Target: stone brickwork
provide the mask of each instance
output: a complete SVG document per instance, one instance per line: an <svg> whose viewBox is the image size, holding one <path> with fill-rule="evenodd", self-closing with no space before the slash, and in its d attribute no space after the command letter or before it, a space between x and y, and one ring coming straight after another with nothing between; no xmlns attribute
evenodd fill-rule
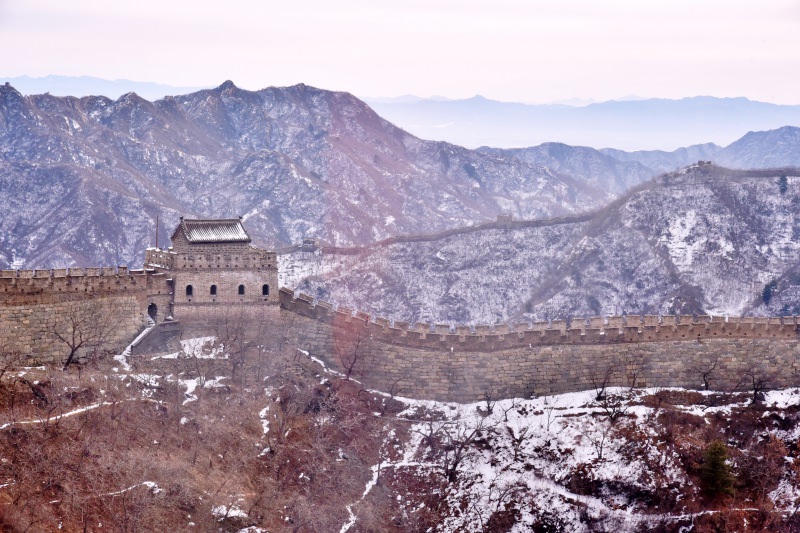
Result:
<svg viewBox="0 0 800 533"><path fill-rule="evenodd" d="M70 347L58 339L56 333L70 336L70 324L85 317L91 320L101 315L109 326L103 331L97 330L97 338L89 342L78 351L78 358L94 353L120 352L139 332L144 326L139 303L134 295L115 295L76 300L56 301L46 304L4 307L0 308L0 326L3 332L0 336L0 346L5 354L12 356L18 354L35 363L62 363L70 351ZM88 330L98 327L98 321L88 325L83 334L95 334Z"/></svg>
<svg viewBox="0 0 800 533"><path fill-rule="evenodd" d="M105 331L81 350L82 355L89 351L121 351L148 322L148 315L152 315L158 320L164 319L162 310L168 309L171 296L171 288L165 275L142 271L128 271L125 267L115 268L94 268L39 270L0 270L0 351L7 356L19 356L36 361L60 361L69 350L68 346L57 338L56 333L66 333L70 327L69 323L87 317L92 324L81 325L85 330L94 329L95 334L103 326Z"/></svg>
<svg viewBox="0 0 800 533"><path fill-rule="evenodd" d="M609 386L666 386L701 387L704 373L714 366L708 377L713 388L732 389L754 377L766 380L769 386L787 386L800 384L800 345L796 318L744 318L726 321L717 317L629 317L536 324L529 328L486 327L450 330L449 326L423 325L413 329L345 309L333 310L330 305L281 289L281 306L291 316L283 322L296 346L343 372L355 353L358 359L353 367L354 374L368 386L382 390L401 389L401 394L419 398L466 402L481 400L486 392L498 397L561 393L590 389L607 379Z"/></svg>
<svg viewBox="0 0 800 533"><path fill-rule="evenodd" d="M733 389L759 379L772 387L800 384L800 341L797 317L761 318L727 318L704 316L631 316L565 320L510 326L452 327L446 324L410 324L378 318L327 304L285 289L277 290L277 266L274 254L242 243L187 243L181 251L148 249L146 270L130 271L124 268L81 268L46 270L0 271L0 350L6 355L18 355L38 361L62 361L69 348L54 335L65 328L65 317L85 315L103 317L115 325L112 333L84 349L84 353L119 351L143 329L152 315L161 324L169 313L180 322L156 327L155 336L134 353L145 353L147 346L169 346L183 336L215 334L308 353L343 371L350 370L369 387L421 398L464 402L480 400L488 393L495 397L525 396L592 389L605 381L607 386L702 386L704 373L714 389Z"/></svg>

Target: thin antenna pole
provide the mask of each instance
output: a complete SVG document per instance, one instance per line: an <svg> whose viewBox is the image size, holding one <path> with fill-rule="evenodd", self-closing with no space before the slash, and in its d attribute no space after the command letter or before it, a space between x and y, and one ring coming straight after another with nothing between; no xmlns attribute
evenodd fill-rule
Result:
<svg viewBox="0 0 800 533"><path fill-rule="evenodd" d="M157 213L156 218L156 222L155 241L155 246L157 250L158 248L158 242L159 222L159 216Z"/></svg>

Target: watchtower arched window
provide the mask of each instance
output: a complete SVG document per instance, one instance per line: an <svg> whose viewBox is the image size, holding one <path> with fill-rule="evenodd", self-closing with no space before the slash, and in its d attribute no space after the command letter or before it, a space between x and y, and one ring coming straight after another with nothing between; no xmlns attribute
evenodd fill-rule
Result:
<svg viewBox="0 0 800 533"><path fill-rule="evenodd" d="M242 284L241 283L238 287L238 294L240 295L244 295L245 293L245 286Z"/></svg>
<svg viewBox="0 0 800 533"><path fill-rule="evenodd" d="M262 287L262 296L268 296L269 294L269 285L265 284Z"/></svg>
<svg viewBox="0 0 800 533"><path fill-rule="evenodd" d="M193 295L193 286L191 285L187 285L186 288L186 296L188 297L192 297Z"/></svg>
<svg viewBox="0 0 800 533"><path fill-rule="evenodd" d="M217 295L217 286L215 285L211 285L210 290L210 295L215 296Z"/></svg>

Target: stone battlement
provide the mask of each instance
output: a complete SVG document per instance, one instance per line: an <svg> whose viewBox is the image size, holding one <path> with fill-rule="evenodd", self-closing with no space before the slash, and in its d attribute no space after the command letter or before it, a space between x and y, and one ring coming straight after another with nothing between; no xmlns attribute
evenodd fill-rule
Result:
<svg viewBox="0 0 800 533"><path fill-rule="evenodd" d="M145 266L149 268L172 270L178 269L193 270L257 270L277 268L276 254L249 246L242 249L227 249L220 246L208 248L201 251L177 252L170 249L148 248L145 252Z"/></svg>
<svg viewBox="0 0 800 533"><path fill-rule="evenodd" d="M128 294L137 295L145 293L158 295L167 294L171 291L166 274L142 270L130 270L126 267L99 267L95 268L80 268L37 270L0 270L0 295L5 305L18 305L22 303L34 303L38 300L69 299L75 297L83 297L90 293L111 294Z"/></svg>
<svg viewBox="0 0 800 533"><path fill-rule="evenodd" d="M96 267L92 268L78 267L58 269L16 270L0 270L0 279L18 279L84 277L112 276L127 275L145 275L145 272L140 270L129 270L124 266L118 267Z"/></svg>
<svg viewBox="0 0 800 533"><path fill-rule="evenodd" d="M727 338L758 339L794 339L798 337L799 317L721 317L684 315L676 316L628 316L562 320L529 324L459 327L442 324L412 324L375 317L341 307L336 309L329 303L316 301L306 294L295 295L293 291L283 288L280 292L280 304L283 309L338 327L363 327L371 339L379 342L424 350L441 351L491 352L524 347L559 345L587 345L650 342L663 342Z"/></svg>

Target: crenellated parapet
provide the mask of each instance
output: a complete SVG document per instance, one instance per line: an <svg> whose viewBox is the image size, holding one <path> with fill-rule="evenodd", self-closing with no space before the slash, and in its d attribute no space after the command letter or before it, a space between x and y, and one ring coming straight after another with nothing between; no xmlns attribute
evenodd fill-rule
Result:
<svg viewBox="0 0 800 533"><path fill-rule="evenodd" d="M104 267L34 270L0 270L0 300L5 305L19 305L25 303L44 303L55 300L72 299L89 295L129 294L139 296L168 294L171 290L165 274L143 270L130 270L125 266L119 267Z"/></svg>
<svg viewBox="0 0 800 533"><path fill-rule="evenodd" d="M296 314L329 324L334 327L360 327L372 340L389 344L430 351L491 352L527 347L561 345L590 345L647 342L700 341L717 338L768 339L798 339L798 317L721 317L682 315L678 316L633 316L578 318L526 324L454 327L446 324L411 324L372 316L341 307L337 308L327 302L315 302L313 298L305 294L296 295L290 289L280 289L280 307Z"/></svg>
<svg viewBox="0 0 800 533"><path fill-rule="evenodd" d="M235 248L227 248L219 246L184 251L175 251L171 249L148 248L145 252L145 267L157 270L217 270L221 269L247 271L272 270L277 271L277 261L275 252L266 251L251 246Z"/></svg>

